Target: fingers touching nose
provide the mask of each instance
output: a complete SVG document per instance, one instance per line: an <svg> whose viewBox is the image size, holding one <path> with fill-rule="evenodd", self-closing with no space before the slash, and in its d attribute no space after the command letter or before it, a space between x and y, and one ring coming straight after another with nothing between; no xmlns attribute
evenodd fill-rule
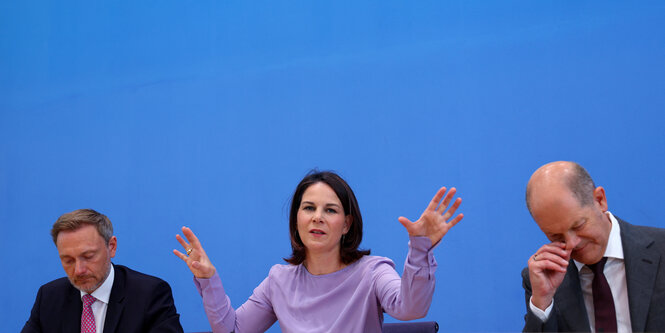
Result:
<svg viewBox="0 0 665 333"><path fill-rule="evenodd" d="M575 235L571 235L566 241L566 250L567 252L571 252L573 250L578 246L580 242L580 238Z"/></svg>

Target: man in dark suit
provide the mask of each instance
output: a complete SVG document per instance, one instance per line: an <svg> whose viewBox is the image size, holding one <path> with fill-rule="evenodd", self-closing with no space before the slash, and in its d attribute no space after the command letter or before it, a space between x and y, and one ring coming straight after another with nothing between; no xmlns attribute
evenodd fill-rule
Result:
<svg viewBox="0 0 665 333"><path fill-rule="evenodd" d="M551 331L595 331L642 332L665 331L665 248L665 229L635 226L617 218L609 212L604 189L595 185L586 170L574 162L553 162L543 166L534 173L528 183L526 196L527 206L533 218L551 242L542 246L528 261L528 266L522 273L527 308L524 331L530 332Z"/></svg>
<svg viewBox="0 0 665 333"><path fill-rule="evenodd" d="M90 209L81 209L63 215L54 223L51 233L67 277L54 280L40 287L30 317L21 332L82 332L103 333L183 332L174 303L170 287L166 282L158 278L140 273L123 266L111 264L111 260L115 255L117 240L113 233L112 224L106 216Z"/></svg>

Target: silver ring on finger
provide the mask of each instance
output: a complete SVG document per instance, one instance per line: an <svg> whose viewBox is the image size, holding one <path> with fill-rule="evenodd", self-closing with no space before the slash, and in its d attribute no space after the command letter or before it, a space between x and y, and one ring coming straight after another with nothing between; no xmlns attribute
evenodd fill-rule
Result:
<svg viewBox="0 0 665 333"><path fill-rule="evenodd" d="M537 261L537 255L539 254L534 254L533 256L533 260L536 261Z"/></svg>

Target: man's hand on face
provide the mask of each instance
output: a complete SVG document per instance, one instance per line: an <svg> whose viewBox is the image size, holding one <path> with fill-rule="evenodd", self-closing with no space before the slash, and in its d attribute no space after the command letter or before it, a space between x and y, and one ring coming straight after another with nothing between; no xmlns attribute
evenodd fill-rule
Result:
<svg viewBox="0 0 665 333"><path fill-rule="evenodd" d="M528 260L529 275L532 288L532 295L531 302L541 310L545 310L551 303L554 295L557 289L562 282L566 272L572 250L566 250L566 244L562 242L552 242L552 243L544 245L532 256Z"/></svg>

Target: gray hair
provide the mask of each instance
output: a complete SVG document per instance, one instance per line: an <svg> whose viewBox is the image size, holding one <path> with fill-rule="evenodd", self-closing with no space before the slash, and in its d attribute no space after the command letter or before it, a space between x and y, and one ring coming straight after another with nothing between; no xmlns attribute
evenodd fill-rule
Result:
<svg viewBox="0 0 665 333"><path fill-rule="evenodd" d="M572 172L569 176L566 182L569 189L576 198L580 206L587 206L593 202L593 193L596 187L594 182L586 169L577 163L571 162L573 166Z"/></svg>

